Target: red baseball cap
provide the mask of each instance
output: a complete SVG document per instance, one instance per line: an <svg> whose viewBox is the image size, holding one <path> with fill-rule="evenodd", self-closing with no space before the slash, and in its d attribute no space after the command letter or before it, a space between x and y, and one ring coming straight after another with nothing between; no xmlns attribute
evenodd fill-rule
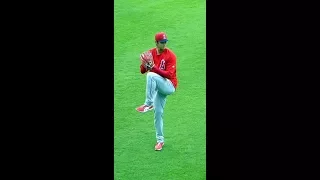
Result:
<svg viewBox="0 0 320 180"><path fill-rule="evenodd" d="M155 40L161 42L167 42L168 41L167 36L164 32L160 32L155 35Z"/></svg>

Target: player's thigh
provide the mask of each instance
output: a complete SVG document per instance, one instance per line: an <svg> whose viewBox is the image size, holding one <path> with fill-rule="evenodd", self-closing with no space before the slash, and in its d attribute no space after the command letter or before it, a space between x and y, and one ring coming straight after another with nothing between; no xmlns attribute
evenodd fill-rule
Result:
<svg viewBox="0 0 320 180"><path fill-rule="evenodd" d="M155 73L152 73L151 75L154 81L156 81L158 92L159 90L162 94L166 95L169 95L173 93L175 90L175 89L171 81Z"/></svg>
<svg viewBox="0 0 320 180"><path fill-rule="evenodd" d="M169 95L173 93L175 90L174 86L173 85L170 80L166 79L164 80L162 80L161 83L157 84L158 90L159 91L163 94L165 95Z"/></svg>

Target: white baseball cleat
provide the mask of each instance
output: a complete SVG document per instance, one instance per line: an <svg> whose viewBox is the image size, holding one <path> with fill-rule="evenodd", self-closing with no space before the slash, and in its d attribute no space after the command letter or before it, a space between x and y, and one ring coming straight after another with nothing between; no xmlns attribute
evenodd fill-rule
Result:
<svg viewBox="0 0 320 180"><path fill-rule="evenodd" d="M154 108L153 105L149 106L145 105L142 105L136 108L137 111L142 113L152 110Z"/></svg>

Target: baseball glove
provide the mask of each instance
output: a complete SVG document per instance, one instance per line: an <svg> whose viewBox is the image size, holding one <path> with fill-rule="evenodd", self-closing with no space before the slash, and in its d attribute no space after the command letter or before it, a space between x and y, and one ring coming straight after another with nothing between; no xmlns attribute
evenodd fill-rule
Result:
<svg viewBox="0 0 320 180"><path fill-rule="evenodd" d="M154 62L152 54L150 51L147 51L143 53L140 56L141 63L142 63L147 70L151 70L153 68L154 64Z"/></svg>

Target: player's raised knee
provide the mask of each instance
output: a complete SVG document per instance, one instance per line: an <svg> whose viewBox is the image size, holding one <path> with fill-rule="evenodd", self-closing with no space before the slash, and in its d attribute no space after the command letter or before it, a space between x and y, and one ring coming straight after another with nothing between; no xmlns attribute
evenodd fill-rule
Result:
<svg viewBox="0 0 320 180"><path fill-rule="evenodd" d="M147 75L147 77L152 77L158 75L156 73L152 72L148 72Z"/></svg>

